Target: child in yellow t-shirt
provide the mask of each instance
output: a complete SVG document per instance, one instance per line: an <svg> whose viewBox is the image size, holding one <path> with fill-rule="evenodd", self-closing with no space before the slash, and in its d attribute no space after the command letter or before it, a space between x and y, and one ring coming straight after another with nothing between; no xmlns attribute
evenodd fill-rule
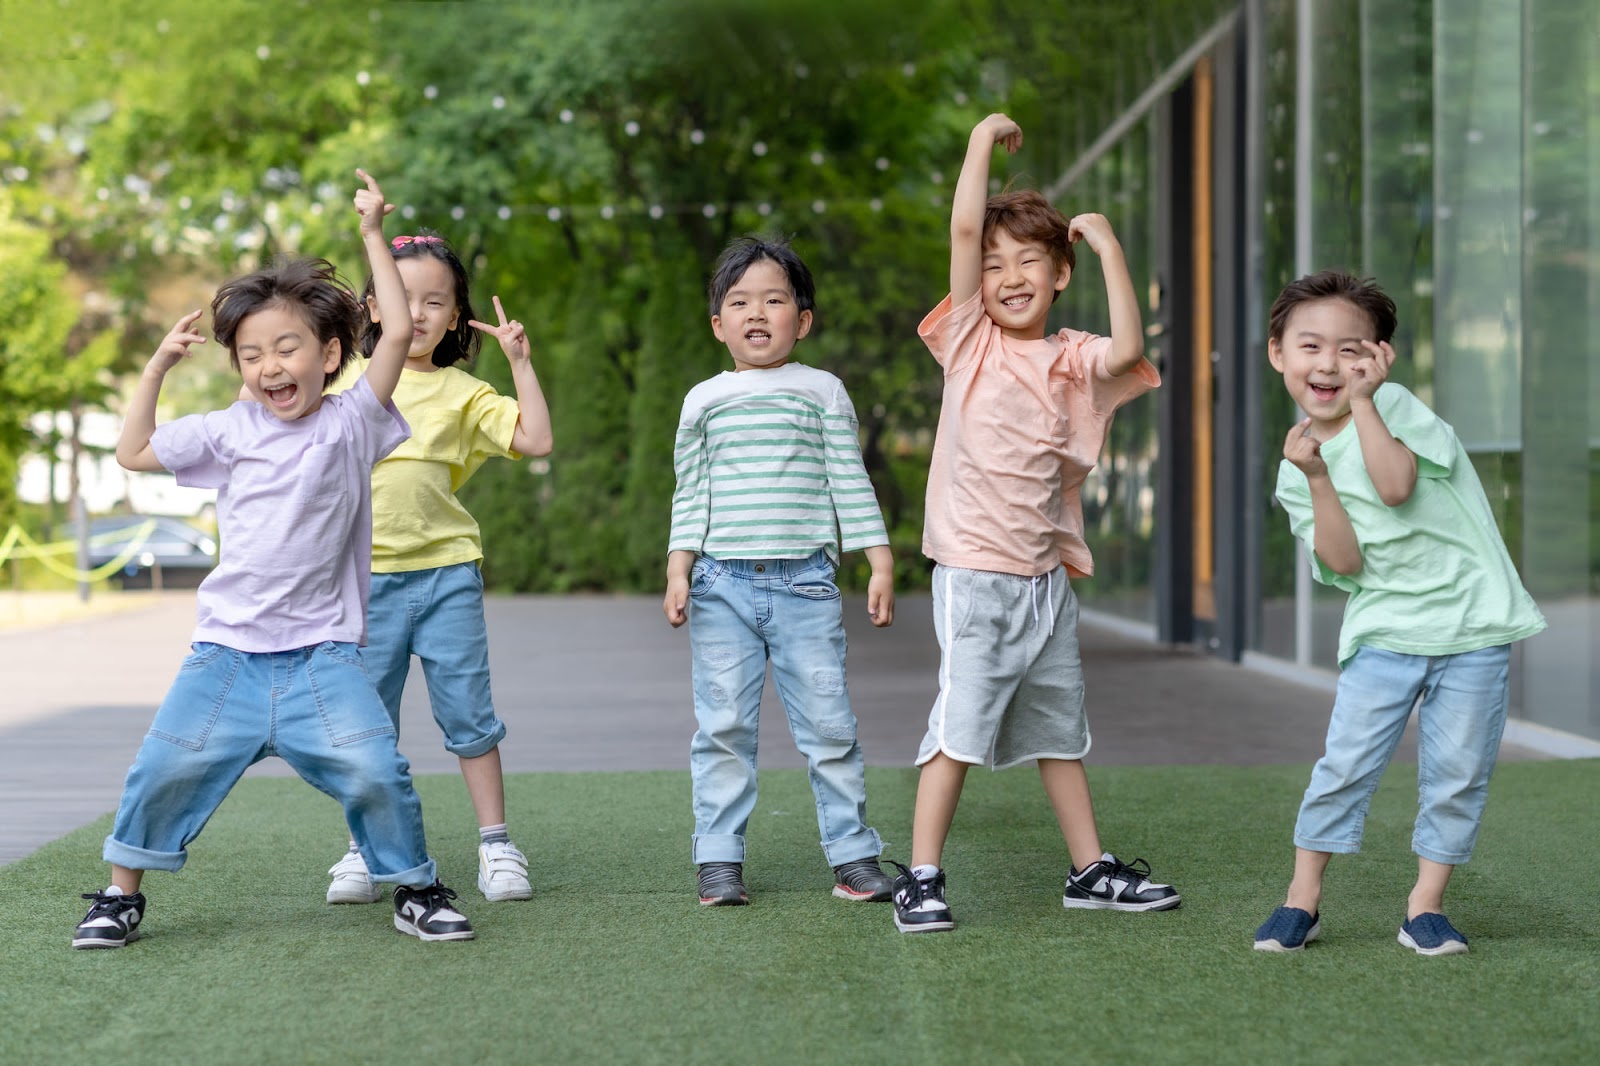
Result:
<svg viewBox="0 0 1600 1066"><path fill-rule="evenodd" d="M489 901L532 898L526 858L508 836L499 745L507 732L492 704L480 567L482 552L478 524L454 495L488 457L544 456L552 450L551 422L521 322L507 319L496 295L496 325L476 321L469 299L469 278L460 259L441 236L396 236L391 244L412 313L410 349L393 399L413 428L413 437L376 466L372 475L373 528L372 577L365 664L398 730L401 699L413 654L422 661L434 717L444 734L445 747L457 756L480 826L478 886ZM381 893L354 846L330 870L329 903L373 903ZM481 332L495 337L509 360L517 393L513 400L454 365L477 354ZM384 327L368 281L366 302L370 320L359 343L364 354L374 351Z"/></svg>

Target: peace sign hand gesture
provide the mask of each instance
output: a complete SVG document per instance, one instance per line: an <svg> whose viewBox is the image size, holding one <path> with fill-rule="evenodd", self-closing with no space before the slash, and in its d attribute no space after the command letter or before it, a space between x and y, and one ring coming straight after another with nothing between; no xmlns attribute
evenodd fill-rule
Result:
<svg viewBox="0 0 1600 1066"><path fill-rule="evenodd" d="M530 345L523 325L517 320L507 320L500 301L497 295L492 298L494 307L499 321L497 325L491 325L475 320L469 320L469 326L495 337L510 362L516 363L529 361L531 353Z"/></svg>

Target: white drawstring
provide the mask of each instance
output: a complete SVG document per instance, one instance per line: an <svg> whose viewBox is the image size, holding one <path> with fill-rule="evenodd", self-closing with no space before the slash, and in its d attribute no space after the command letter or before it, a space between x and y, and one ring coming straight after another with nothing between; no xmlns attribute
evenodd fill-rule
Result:
<svg viewBox="0 0 1600 1066"><path fill-rule="evenodd" d="M1039 613L1037 602L1037 585L1039 576L1044 576L1046 580L1046 601L1049 635L1053 636L1054 613L1053 608L1053 570L1044 575L1036 575L1030 579L1030 604L1032 608L1034 625L1038 625Z"/></svg>

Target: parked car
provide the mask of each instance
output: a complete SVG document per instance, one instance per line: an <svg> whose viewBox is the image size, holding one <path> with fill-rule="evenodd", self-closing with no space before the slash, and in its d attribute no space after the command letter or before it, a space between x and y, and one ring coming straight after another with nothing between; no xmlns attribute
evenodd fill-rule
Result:
<svg viewBox="0 0 1600 1066"><path fill-rule="evenodd" d="M110 577L124 589L157 588L157 573L159 569L159 587L196 587L217 562L217 543L212 536L176 518L138 515L120 515L91 519L89 526L89 568L103 566L137 544L137 548L122 568ZM140 542L140 535L147 522L154 525Z"/></svg>

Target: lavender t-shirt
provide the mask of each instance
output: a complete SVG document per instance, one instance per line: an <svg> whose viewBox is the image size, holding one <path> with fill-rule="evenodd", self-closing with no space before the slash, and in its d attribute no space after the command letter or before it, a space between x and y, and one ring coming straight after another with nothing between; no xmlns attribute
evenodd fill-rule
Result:
<svg viewBox="0 0 1600 1066"><path fill-rule="evenodd" d="M410 428L394 404L381 405L364 378L345 393L325 396L317 412L292 421L281 421L258 403L241 401L224 410L182 418L159 427L150 441L155 455L182 485L218 489L217 512L221 546L220 563L200 585L194 642L206 641L249 652L285 651L331 640L365 644L371 546L370 476L373 465L410 436Z"/></svg>

